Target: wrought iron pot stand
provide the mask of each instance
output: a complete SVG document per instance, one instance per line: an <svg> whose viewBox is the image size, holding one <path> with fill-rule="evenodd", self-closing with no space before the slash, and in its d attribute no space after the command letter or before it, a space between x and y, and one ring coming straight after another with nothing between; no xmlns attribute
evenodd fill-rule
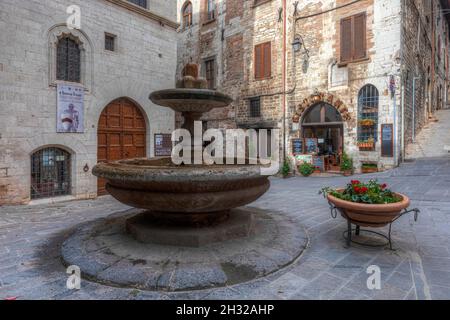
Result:
<svg viewBox="0 0 450 320"><path fill-rule="evenodd" d="M389 230L387 235L379 232L374 231L361 228L360 224L364 224L364 222L352 220L346 213L344 209L335 206L333 203L329 202L331 213L332 218L336 219L339 212L347 221L348 228L343 234L344 239L347 241L347 246L350 247L352 243L367 247L384 247L389 245L390 250L393 250L391 233L392 231L392 224L396 221L401 217L407 214L414 212L414 219L416 223L417 221L420 210L416 208L410 210L406 209L397 217L389 224ZM367 233L375 235L386 240L384 243L367 243L358 241L352 237L354 232L356 238L362 234L360 233ZM385 223L379 225L381 227L385 226ZM355 228L352 226L355 225Z"/></svg>

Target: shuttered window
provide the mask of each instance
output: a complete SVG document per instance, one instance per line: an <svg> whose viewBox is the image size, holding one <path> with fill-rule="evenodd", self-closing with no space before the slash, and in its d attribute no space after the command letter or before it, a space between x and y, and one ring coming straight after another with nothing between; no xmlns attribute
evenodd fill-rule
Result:
<svg viewBox="0 0 450 320"><path fill-rule="evenodd" d="M211 89L215 89L216 84L215 77L215 59L207 59L209 60L205 60L204 64L205 70L205 77L208 83L208 88Z"/></svg>
<svg viewBox="0 0 450 320"><path fill-rule="evenodd" d="M255 70L255 79L262 79L269 78L271 75L271 42L268 42L255 46L255 56L254 60Z"/></svg>
<svg viewBox="0 0 450 320"><path fill-rule="evenodd" d="M57 47L57 80L60 80L74 82L80 82L81 76L81 52L79 46L74 39L67 37L59 40Z"/></svg>
<svg viewBox="0 0 450 320"><path fill-rule="evenodd" d="M340 43L341 53L340 51L341 59L341 63L346 63L363 59L367 57L366 40L367 42L366 27L366 13L363 13L348 17L341 20L341 34Z"/></svg>

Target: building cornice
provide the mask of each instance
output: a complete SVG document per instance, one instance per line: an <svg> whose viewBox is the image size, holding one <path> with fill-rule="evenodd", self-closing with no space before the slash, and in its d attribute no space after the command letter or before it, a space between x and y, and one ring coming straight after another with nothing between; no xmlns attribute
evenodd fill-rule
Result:
<svg viewBox="0 0 450 320"><path fill-rule="evenodd" d="M104 0L131 11L147 18L158 22L163 25L170 27L176 30L179 26L179 24L169 19L159 15L151 11L144 8L138 6L125 0Z"/></svg>

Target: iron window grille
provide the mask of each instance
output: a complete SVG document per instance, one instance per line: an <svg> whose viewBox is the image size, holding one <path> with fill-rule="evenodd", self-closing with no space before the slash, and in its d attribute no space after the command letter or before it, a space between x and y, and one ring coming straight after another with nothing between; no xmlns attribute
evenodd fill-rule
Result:
<svg viewBox="0 0 450 320"><path fill-rule="evenodd" d="M59 40L57 46L57 80L60 80L74 82L80 82L81 76L81 51L77 42L69 37L66 37Z"/></svg>
<svg viewBox="0 0 450 320"><path fill-rule="evenodd" d="M31 157L31 199L38 199L61 196L68 195L71 193L71 176L70 172L71 164L71 154L61 149L52 147L40 150L34 153Z"/></svg>
<svg viewBox="0 0 450 320"><path fill-rule="evenodd" d="M378 128L379 98L379 94L378 90L375 86L371 85L366 85L360 90L358 98L358 141L363 143L372 141L372 139L374 143L378 140Z"/></svg>
<svg viewBox="0 0 450 320"><path fill-rule="evenodd" d="M109 34L105 34L105 50L111 51L115 51L115 44L116 36Z"/></svg>
<svg viewBox="0 0 450 320"><path fill-rule="evenodd" d="M261 115L261 101L259 96L258 98L254 98L250 99L250 117L255 118L259 118Z"/></svg>
<svg viewBox="0 0 450 320"><path fill-rule="evenodd" d="M148 8L147 4L147 0L127 0L127 1L144 8L146 9Z"/></svg>

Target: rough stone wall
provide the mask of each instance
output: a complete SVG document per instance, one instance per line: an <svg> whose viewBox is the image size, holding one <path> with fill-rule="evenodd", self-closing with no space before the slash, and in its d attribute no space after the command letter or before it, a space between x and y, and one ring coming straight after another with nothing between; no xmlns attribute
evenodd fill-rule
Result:
<svg viewBox="0 0 450 320"><path fill-rule="evenodd" d="M91 168L97 163L97 127L100 114L109 102L121 97L130 98L140 106L147 120L147 156L153 156L154 133L171 133L174 126L173 112L152 104L147 97L151 91L174 86L176 51L176 31L112 3L101 0L85 1L81 0L25 1L1 0L0 5L0 74L0 204L25 203L30 200L30 155L36 150L46 146L58 146L72 153L72 192L75 197L82 198L96 197L98 180L89 172L85 173L83 169L86 164ZM56 134L56 89L49 73L53 63L51 54L52 40L55 32L74 32L82 38L88 61L83 64L83 77L86 88L84 134ZM67 18L66 9L71 4L79 5L81 9L81 31L70 31L64 26ZM176 15L174 4L167 4L165 0L151 0L150 6L158 4L158 13L175 21ZM117 52L108 52L104 50L104 32L117 35Z"/></svg>

